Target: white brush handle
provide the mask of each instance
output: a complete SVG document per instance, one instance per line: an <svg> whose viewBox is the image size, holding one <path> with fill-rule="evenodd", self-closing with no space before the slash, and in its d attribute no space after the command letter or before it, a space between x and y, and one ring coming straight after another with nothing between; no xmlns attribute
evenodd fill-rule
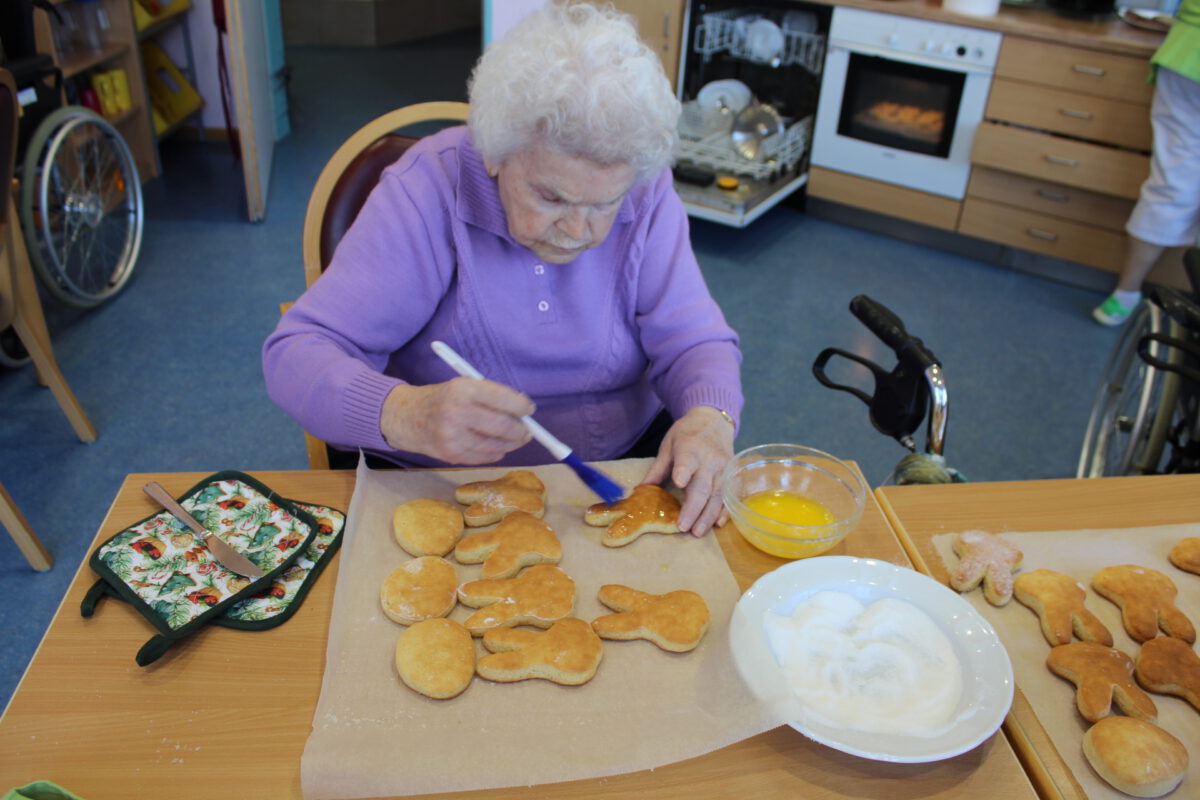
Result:
<svg viewBox="0 0 1200 800"><path fill-rule="evenodd" d="M535 439L545 447L554 458L561 461L571 454L571 449L555 437L529 415L520 418ZM484 376L460 355L448 345L441 341L433 341L431 347L438 356L461 376L482 380Z"/></svg>

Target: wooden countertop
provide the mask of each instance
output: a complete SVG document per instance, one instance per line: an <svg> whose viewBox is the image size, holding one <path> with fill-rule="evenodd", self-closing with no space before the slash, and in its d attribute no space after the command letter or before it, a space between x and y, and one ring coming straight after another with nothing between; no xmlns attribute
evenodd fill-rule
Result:
<svg viewBox="0 0 1200 800"><path fill-rule="evenodd" d="M336 556L294 616L276 629L248 632L210 626L189 637L148 668L136 667L133 654L155 632L128 604L105 599L90 619L81 618L78 604L95 578L84 561L0 723L0 787L18 786L38 779L51 780L90 800L167 792L176 798L300 798L300 761L321 687L330 614L341 556ZM1005 737L999 733L965 755L931 764L893 764L857 758L815 743L785 725L704 756L651 770L554 785L553 797L655 800L731 798L940 798L987 797L1002 800L1035 800L1035 791ZM255 477L287 497L349 510L354 472L255 472ZM148 480L159 480L171 493L180 494L206 476L199 473L129 475L98 532L97 543L156 510L139 488ZM908 564L908 558L877 505L870 500L859 528L831 552ZM739 585L746 588L761 574L785 562L752 549L729 525L716 533ZM540 793L523 786L453 796L515 800ZM397 768L420 754L397 754Z"/></svg>
<svg viewBox="0 0 1200 800"><path fill-rule="evenodd" d="M990 30L1051 42L1147 58L1151 56L1163 40L1164 34L1134 28L1111 15L1100 22L1068 17L1046 9L1002 5L998 14L990 18L964 15L944 10L941 0L810 0L818 4L850 7Z"/></svg>

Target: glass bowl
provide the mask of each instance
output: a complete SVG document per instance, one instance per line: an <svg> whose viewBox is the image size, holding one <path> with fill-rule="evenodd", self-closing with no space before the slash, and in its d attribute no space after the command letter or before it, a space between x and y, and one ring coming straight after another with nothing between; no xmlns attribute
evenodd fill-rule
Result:
<svg viewBox="0 0 1200 800"><path fill-rule="evenodd" d="M868 489L856 470L841 460L820 450L794 444L767 444L750 448L735 455L726 467L722 481L722 498L738 531L753 546L772 555L793 559L819 555L834 547L856 527L863 513ZM746 497L765 492L786 492L798 495L821 504L831 513L833 521L823 524L799 524L763 515L746 505Z"/></svg>

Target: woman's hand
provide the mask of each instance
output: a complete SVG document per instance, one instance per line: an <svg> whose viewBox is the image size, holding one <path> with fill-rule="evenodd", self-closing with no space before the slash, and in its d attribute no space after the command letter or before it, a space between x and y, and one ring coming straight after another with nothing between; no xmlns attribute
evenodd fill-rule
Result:
<svg viewBox="0 0 1200 800"><path fill-rule="evenodd" d="M531 439L530 434L519 418L534 412L536 406L528 397L506 386L491 381L459 377L443 383L422 386L398 385L390 392L384 402L380 423L381 432L389 445L399 450L421 453L454 465L475 465L495 462L507 453L524 445Z"/></svg>
<svg viewBox="0 0 1200 800"><path fill-rule="evenodd" d="M724 509L721 494L721 479L724 468L733 454L734 428L718 410L709 406L695 406L673 424L664 438L658 454L642 482L660 484L668 477L685 493L677 524L683 530L702 536L715 526L724 525L729 513Z"/></svg>

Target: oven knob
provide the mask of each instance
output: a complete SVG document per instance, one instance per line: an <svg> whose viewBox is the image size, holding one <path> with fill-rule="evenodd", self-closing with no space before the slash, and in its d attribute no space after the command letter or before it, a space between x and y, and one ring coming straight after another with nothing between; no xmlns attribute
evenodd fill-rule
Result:
<svg viewBox="0 0 1200 800"><path fill-rule="evenodd" d="M923 47L926 52L935 52L937 49L937 43L932 40L928 40L924 43Z"/></svg>
<svg viewBox="0 0 1200 800"><path fill-rule="evenodd" d="M960 57L962 57L966 55L968 51L966 47L962 45L960 45L955 49L955 53Z"/></svg>
<svg viewBox="0 0 1200 800"><path fill-rule="evenodd" d="M887 44L894 46L899 44L902 38L896 33L892 33L887 36L886 41Z"/></svg>
<svg viewBox="0 0 1200 800"><path fill-rule="evenodd" d="M950 43L946 43L942 45L941 50L942 54L947 55L951 55L954 51L954 45Z"/></svg>

